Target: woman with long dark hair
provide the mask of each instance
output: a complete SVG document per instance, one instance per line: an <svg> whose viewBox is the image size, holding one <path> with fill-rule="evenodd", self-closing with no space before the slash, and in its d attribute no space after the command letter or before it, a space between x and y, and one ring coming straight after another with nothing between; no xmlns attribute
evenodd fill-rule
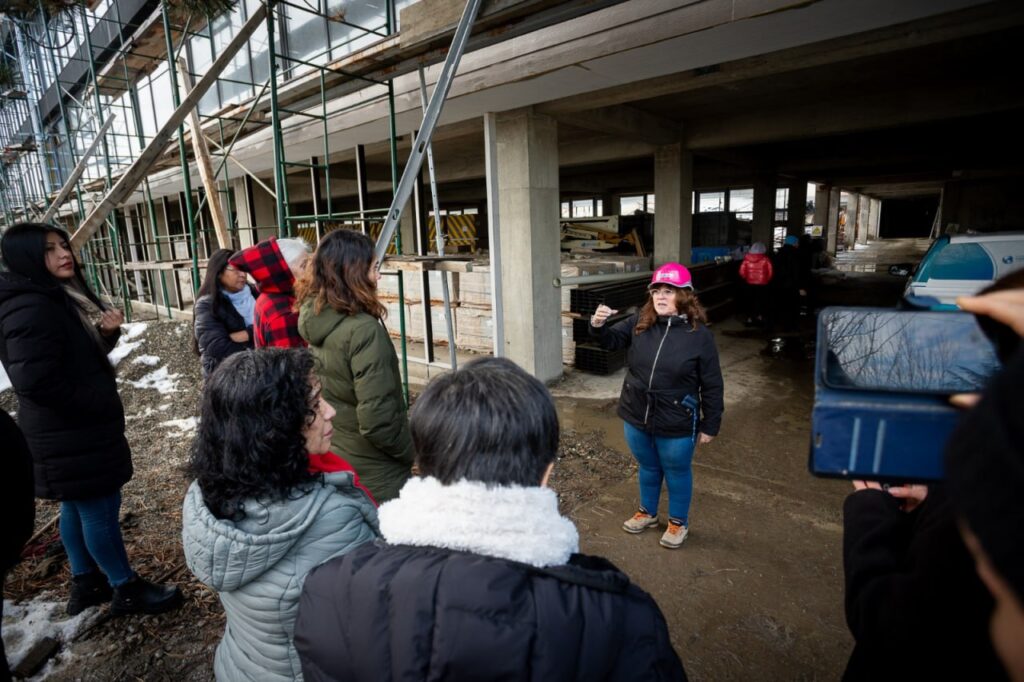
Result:
<svg viewBox="0 0 1024 682"><path fill-rule="evenodd" d="M709 443L718 434L723 410L723 383L714 337L706 326L706 314L694 292L689 271L678 263L667 263L656 270L650 283L648 300L639 312L606 328L605 321L616 311L600 304L590 321L592 331L606 349L628 348L628 370L620 396L618 414L623 419L626 440L639 466L640 505L634 516L624 522L623 529L630 533L639 533L658 524L658 505L663 480L667 483L669 503L667 529L659 542L671 550L680 547L688 534L690 501L692 496L692 459L696 445Z"/></svg>
<svg viewBox="0 0 1024 682"><path fill-rule="evenodd" d="M122 486L132 477L131 453L125 435L124 411L117 390L113 368L107 357L119 338L123 315L99 299L87 286L64 231L50 225L25 223L9 227L0 241L0 253L8 271L0 274L0 357L20 402L18 420L33 457L36 497L61 501L60 534L71 565L72 582L67 611L74 616L85 608L112 600L111 613L159 613L180 605L183 596L173 585L156 585L137 576L131 568L118 523Z"/></svg>
<svg viewBox="0 0 1024 682"><path fill-rule="evenodd" d="M214 659L217 680L292 680L300 677L300 664L291 640L300 592L307 573L315 566L377 537L377 510L367 494L358 487L351 471L318 474L311 471L310 455L327 451L331 439L333 409L323 400L311 353L304 349L268 348L231 355L209 377L202 399L199 426L192 453L191 470L196 479L187 492L183 512L183 542L188 566L200 581L217 591L227 616L227 627Z"/></svg>
<svg viewBox="0 0 1024 682"><path fill-rule="evenodd" d="M201 356L203 376L208 376L222 360L230 355L253 347L253 326L256 291L246 280L246 274L228 263L233 251L219 248L210 255L205 275L194 308L194 351Z"/></svg>
<svg viewBox="0 0 1024 682"><path fill-rule="evenodd" d="M395 497L412 470L413 454L396 352L383 322L386 310L377 297L376 286L379 276L372 242L363 234L348 230L335 230L323 239L297 288L297 304L299 311L299 331L319 361L319 374L325 398L336 410L331 450L350 462L378 502L383 502Z"/></svg>

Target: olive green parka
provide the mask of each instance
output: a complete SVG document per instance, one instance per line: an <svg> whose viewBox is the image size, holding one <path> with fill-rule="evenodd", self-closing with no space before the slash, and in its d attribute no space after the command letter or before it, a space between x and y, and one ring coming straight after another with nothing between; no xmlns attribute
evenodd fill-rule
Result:
<svg viewBox="0 0 1024 682"><path fill-rule="evenodd" d="M378 503L397 497L400 489L409 477L413 460L413 451L396 353L386 329L380 320L366 313L349 315L328 307L315 314L312 301L307 301L300 307L299 332L319 362L318 371L324 399L337 411L333 421L332 451L350 462Z"/></svg>

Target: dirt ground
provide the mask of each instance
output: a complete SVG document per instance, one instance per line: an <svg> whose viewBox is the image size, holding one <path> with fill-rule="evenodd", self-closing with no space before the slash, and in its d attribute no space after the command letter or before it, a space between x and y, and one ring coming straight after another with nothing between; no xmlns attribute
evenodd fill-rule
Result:
<svg viewBox="0 0 1024 682"><path fill-rule="evenodd" d="M812 391L807 361L762 357L763 339L725 327L718 335L726 381L727 410L721 436L697 453L690 539L675 552L659 548L655 531L634 537L621 531L621 523L636 507L635 464L624 444L614 401L561 397L557 400L563 424L563 448L552 481L564 512L579 524L583 551L607 556L656 598L667 618L674 643L693 680L809 680L838 678L851 645L842 620L839 511L846 485L814 479L806 473L807 431ZM216 595L198 583L184 566L180 543L181 502L188 481L184 471L200 384L198 361L188 349L190 327L186 323L150 322L139 347L120 364L118 373L137 474L124 490L123 527L129 554L139 572L148 578L177 581L187 596L184 608L170 614L106 619L102 610L72 644L65 644L46 680L212 680L212 657L225 623ZM55 528L29 548L26 559L8 578L3 597L23 601L43 595L58 601L66 600L67 566ZM139 381L165 366L176 391L164 394ZM38 502L36 527L43 527L58 511L54 503ZM0 393L0 408L15 411L13 392ZM140 355L160 358L155 365L138 362Z"/></svg>

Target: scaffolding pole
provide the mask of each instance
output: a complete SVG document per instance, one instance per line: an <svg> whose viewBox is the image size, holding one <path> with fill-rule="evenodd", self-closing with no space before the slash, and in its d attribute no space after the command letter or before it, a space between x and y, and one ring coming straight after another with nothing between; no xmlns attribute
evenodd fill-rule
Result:
<svg viewBox="0 0 1024 682"><path fill-rule="evenodd" d="M85 219L72 238L73 247L78 249L91 237L104 222L107 215L131 195L172 139L176 129L181 125L191 109L198 104L199 100L214 83L221 72L229 65L238 49L245 44L267 15L266 7L261 3L197 83L195 88L175 110L135 161L119 179L102 200Z"/></svg>

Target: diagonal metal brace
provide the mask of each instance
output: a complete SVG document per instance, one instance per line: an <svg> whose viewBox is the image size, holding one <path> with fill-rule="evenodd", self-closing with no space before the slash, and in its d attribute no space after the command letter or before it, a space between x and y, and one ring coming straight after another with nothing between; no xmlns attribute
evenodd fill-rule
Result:
<svg viewBox="0 0 1024 682"><path fill-rule="evenodd" d="M405 206L408 202L421 169L426 151L435 129L446 98L449 92L462 56L469 38L471 29L483 0L469 0L465 8L455 33L440 76L424 113L417 138L400 180L375 249L378 270L385 256L388 247L398 226Z"/></svg>

